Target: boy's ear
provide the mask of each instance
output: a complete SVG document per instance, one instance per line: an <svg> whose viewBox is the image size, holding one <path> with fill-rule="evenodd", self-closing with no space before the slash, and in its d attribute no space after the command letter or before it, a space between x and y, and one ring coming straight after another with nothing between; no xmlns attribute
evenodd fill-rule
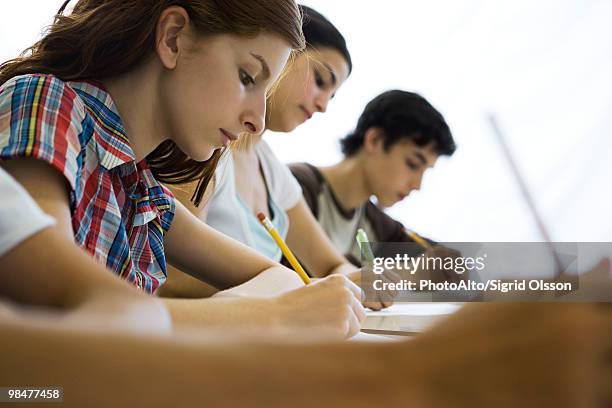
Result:
<svg viewBox="0 0 612 408"><path fill-rule="evenodd" d="M364 135L364 141L363 148L366 153L372 153L382 149L384 146L385 137L384 139L384 132L381 128L375 127L367 129Z"/></svg>
<svg viewBox="0 0 612 408"><path fill-rule="evenodd" d="M163 11L157 23L156 32L156 50L160 61L165 68L170 70L176 67L180 53L185 46L185 40L187 39L189 28L189 16L183 7L176 6L170 6Z"/></svg>

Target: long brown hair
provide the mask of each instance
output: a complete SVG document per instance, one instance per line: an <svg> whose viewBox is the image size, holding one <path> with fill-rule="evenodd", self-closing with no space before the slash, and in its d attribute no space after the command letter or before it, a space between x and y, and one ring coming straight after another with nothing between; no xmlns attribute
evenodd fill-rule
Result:
<svg viewBox="0 0 612 408"><path fill-rule="evenodd" d="M22 53L19 57L0 64L0 85L16 75L36 73L52 74L64 81L99 80L116 76L132 70L151 56L155 49L156 24L163 10L170 6L179 6L184 8L196 30L203 36L229 33L251 37L265 31L279 35L288 42L293 49L300 50L304 48L305 42L302 30L302 15L294 0L83 0L79 0L69 15L62 14L70 0L63 4L44 37ZM199 180L191 200L198 206L222 153L217 150L210 159L204 162L198 162L189 158L171 141L166 141L147 156L147 161L154 175L159 181L170 184L179 184Z"/></svg>

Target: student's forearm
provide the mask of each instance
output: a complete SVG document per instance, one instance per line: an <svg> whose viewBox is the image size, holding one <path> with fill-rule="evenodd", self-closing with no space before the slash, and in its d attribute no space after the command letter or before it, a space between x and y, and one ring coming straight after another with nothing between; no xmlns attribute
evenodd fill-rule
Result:
<svg viewBox="0 0 612 408"><path fill-rule="evenodd" d="M281 266L267 269L245 283L217 293L216 297L226 296L259 297L267 297L274 296L305 285L297 273Z"/></svg>
<svg viewBox="0 0 612 408"><path fill-rule="evenodd" d="M184 272L218 288L225 289L242 284L270 267L279 265L245 245L211 228L186 210L181 203L177 201L175 218L169 231L164 240L165 251L170 263Z"/></svg>
<svg viewBox="0 0 612 408"><path fill-rule="evenodd" d="M96 262L67 238L56 228L49 228L31 237L0 259L0 268L3 272L0 294L17 302L64 308L75 307L96 293L123 294L127 295L136 293L128 284Z"/></svg>
<svg viewBox="0 0 612 408"><path fill-rule="evenodd" d="M216 297L204 299L163 299L169 310L175 327L200 327L235 328L268 333L290 333L328 339L343 339L355 335L365 314L358 299L359 289L344 277L333 276L315 281L308 285L275 296L265 297Z"/></svg>
<svg viewBox="0 0 612 408"><path fill-rule="evenodd" d="M50 307L66 313L64 319L86 325L107 325L137 331L171 332L170 318L166 309L159 299L141 293L98 263L53 228L49 228L33 236L0 259L0 270L2 270L2 279L0 283L0 297L4 297L20 304ZM95 320L90 319L92 315L96 316Z"/></svg>
<svg viewBox="0 0 612 408"><path fill-rule="evenodd" d="M344 275L350 278L359 272L359 268L358 268L353 265L349 263L342 263L330 271L330 274L339 274ZM358 283L360 282L355 282Z"/></svg>
<svg viewBox="0 0 612 408"><path fill-rule="evenodd" d="M15 386L30 386L34 384L52 384L63 388L63 407L104 407L120 405L157 407L198 405L219 407L250 406L277 406L310 407L314 405L369 407L376 404L421 406L416 391L419 383L418 364L398 357L398 352L408 355L411 344L377 344L281 345L263 344L259 341L242 344L217 338L200 340L178 341L153 337L148 338L109 333L104 334L72 332L50 328L25 328L18 325L0 324L3 347L0 351L3 368L0 372L0 383ZM88 376L76 375L86 367Z"/></svg>
<svg viewBox="0 0 612 408"><path fill-rule="evenodd" d="M219 291L218 289L168 264L167 267L167 279L165 283L159 287L155 294L161 297L176 298L206 298L210 297Z"/></svg>
<svg viewBox="0 0 612 408"><path fill-rule="evenodd" d="M361 283L361 270L352 264L345 261L336 266L329 270L325 276L334 274L343 275L350 279L352 281L359 286Z"/></svg>
<svg viewBox="0 0 612 408"><path fill-rule="evenodd" d="M207 298L217 294L217 296L250 296L261 297L272 296L303 286L303 283L296 273L283 267L273 267L265 270L253 278L242 284L220 292L215 288L169 265L168 272L168 281L156 292L160 297L181 298Z"/></svg>
<svg viewBox="0 0 612 408"><path fill-rule="evenodd" d="M176 299L164 298L163 300L170 313L174 326L201 327L223 327L244 328L257 327L276 328L277 324L275 317L274 304L270 299L254 298L242 298L238 297L224 298L193 299Z"/></svg>

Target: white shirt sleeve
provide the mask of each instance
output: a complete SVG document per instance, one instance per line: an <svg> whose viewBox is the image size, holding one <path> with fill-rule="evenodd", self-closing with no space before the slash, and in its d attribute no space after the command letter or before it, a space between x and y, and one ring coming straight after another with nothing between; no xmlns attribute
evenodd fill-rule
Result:
<svg viewBox="0 0 612 408"><path fill-rule="evenodd" d="M55 220L51 217L45 214L23 188L6 172L0 167L0 256L4 255L20 243L41 230L54 224Z"/></svg>
<svg viewBox="0 0 612 408"><path fill-rule="evenodd" d="M294 207L302 197L302 192L300 184L290 171L289 167L278 159L266 142L262 140L256 145L256 149L271 195L280 208L286 211Z"/></svg>

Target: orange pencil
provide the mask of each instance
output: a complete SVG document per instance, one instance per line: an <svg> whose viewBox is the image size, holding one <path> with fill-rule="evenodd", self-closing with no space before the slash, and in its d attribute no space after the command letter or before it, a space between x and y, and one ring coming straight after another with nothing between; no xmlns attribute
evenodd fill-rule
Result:
<svg viewBox="0 0 612 408"><path fill-rule="evenodd" d="M257 216L259 220L264 227L272 237L297 274L298 274L305 284L310 284L310 279L302 267L297 259L289 248L283 240L280 235L271 222L264 214L260 212Z"/></svg>
<svg viewBox="0 0 612 408"><path fill-rule="evenodd" d="M425 249L427 249L431 248L431 244L430 244L416 233L406 228L404 228L405 233L410 236L410 238L418 244Z"/></svg>

